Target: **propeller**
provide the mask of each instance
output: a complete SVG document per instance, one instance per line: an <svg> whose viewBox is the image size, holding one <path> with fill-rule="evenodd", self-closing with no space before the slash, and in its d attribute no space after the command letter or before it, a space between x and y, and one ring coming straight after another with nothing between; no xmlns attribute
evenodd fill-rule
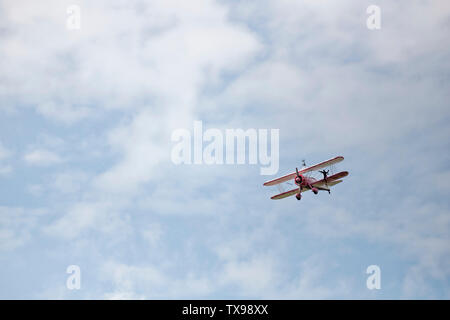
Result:
<svg viewBox="0 0 450 320"><path fill-rule="evenodd" d="M295 179L296 183L300 184L302 181L303 180L301 175L299 173L298 168L296 168L296 175L297 175Z"/></svg>

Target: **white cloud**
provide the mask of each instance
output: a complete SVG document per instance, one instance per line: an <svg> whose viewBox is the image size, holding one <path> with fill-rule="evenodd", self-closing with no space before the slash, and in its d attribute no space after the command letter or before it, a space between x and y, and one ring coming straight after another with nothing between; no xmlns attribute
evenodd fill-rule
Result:
<svg viewBox="0 0 450 320"><path fill-rule="evenodd" d="M188 274L180 278L176 277L172 277L165 271L156 266L150 265L138 266L119 263L112 261L108 261L101 267L102 280L113 283L113 291L105 293L104 298L109 299L161 299L187 297L201 296L210 293L210 286L209 282L202 278L193 277Z"/></svg>
<svg viewBox="0 0 450 320"><path fill-rule="evenodd" d="M0 168L0 175L5 175L11 173L13 170L12 166L8 165L5 166L1 165Z"/></svg>
<svg viewBox="0 0 450 320"><path fill-rule="evenodd" d="M313 211L306 213L305 230L320 239L345 239L359 237L373 243L387 243L395 245L398 249L397 254L414 261L404 277L404 297L427 296L432 290L425 285L428 279L444 280L450 276L450 269L448 269L450 252L449 237L450 219L445 208L435 204L422 204L416 199L397 199L398 204L384 210L375 208L367 209L361 212L333 208L324 206L316 207ZM416 291L414 287L422 289Z"/></svg>
<svg viewBox="0 0 450 320"><path fill-rule="evenodd" d="M122 207L118 202L94 201L82 201L73 204L58 218L48 226L44 227L44 232L49 235L59 237L67 240L74 239L90 231L109 235L121 234L114 237L116 241L120 241L128 236L130 232L127 221L128 217L119 213Z"/></svg>
<svg viewBox="0 0 450 320"><path fill-rule="evenodd" d="M282 290L278 297L285 299L343 299L352 295L357 296L351 289L356 290L351 280L351 276L343 277L330 277L330 275L336 267L330 260L325 258L323 254L315 254L317 255L312 255L303 261L299 268L298 272L293 281Z"/></svg>
<svg viewBox="0 0 450 320"><path fill-rule="evenodd" d="M77 200L79 193L87 187L89 182L89 176L87 173L77 169L70 171L63 171L55 173L50 175L50 177L41 183L34 183L27 186L27 191L31 194L35 196L41 196L44 194L50 194L54 196L59 199L63 196L68 196L73 195Z"/></svg>
<svg viewBox="0 0 450 320"><path fill-rule="evenodd" d="M220 280L223 284L236 286L240 289L236 291L245 296L254 296L261 297L268 293L268 289L272 287L277 281L273 264L273 259L261 256L255 256L247 260L241 261L231 261L225 264L223 271L221 274Z"/></svg>
<svg viewBox="0 0 450 320"><path fill-rule="evenodd" d="M0 160L2 160L8 158L11 154L11 152L7 149L0 143Z"/></svg>
<svg viewBox="0 0 450 320"><path fill-rule="evenodd" d="M2 49L3 91L5 102L36 106L38 112L47 117L68 124L72 124L93 114L93 107L133 109L148 107L147 101L157 101L164 104L157 108L172 113L167 107L167 102L177 108L178 118L192 110L200 86L212 81L217 81L222 72L237 70L258 51L260 46L253 33L243 27L228 22L226 7L211 1L191 1L187 7L178 1L153 1L145 5L137 1L113 5L108 1L80 3L82 18L82 29L76 32L65 29L66 6L59 1L51 1L39 8L30 7L21 2L5 2L2 27L8 31L1 44Z"/></svg>
<svg viewBox="0 0 450 320"><path fill-rule="evenodd" d="M25 154L24 159L29 165L38 166L48 166L58 164L62 162L64 160L56 153L48 150L42 149L38 149Z"/></svg>
<svg viewBox="0 0 450 320"><path fill-rule="evenodd" d="M89 108L76 106L72 107L69 105L57 105L52 102L48 102L43 104L39 104L37 107L37 111L41 114L51 119L68 124L71 124L89 116L91 113Z"/></svg>
<svg viewBox="0 0 450 320"><path fill-rule="evenodd" d="M164 233L163 229L161 225L156 223L154 223L147 225L141 232L142 236L150 245L151 246L157 246L159 243Z"/></svg>
<svg viewBox="0 0 450 320"><path fill-rule="evenodd" d="M38 224L39 217L46 213L46 210L42 209L29 209L18 207L14 207L0 206L0 250L5 250L10 251L20 247L28 243L32 236L34 230Z"/></svg>
<svg viewBox="0 0 450 320"><path fill-rule="evenodd" d="M51 188L56 191L61 193L68 194L75 194L79 193L82 189L82 187L86 185L88 181L88 175L84 172L75 170L73 171L67 171L55 174L54 178L52 179L52 183Z"/></svg>
<svg viewBox="0 0 450 320"><path fill-rule="evenodd" d="M11 157L12 153L12 152L5 147L4 147L2 143L0 141L0 175L5 175L10 173L13 171L13 167L11 165L2 163L3 162L7 159Z"/></svg>

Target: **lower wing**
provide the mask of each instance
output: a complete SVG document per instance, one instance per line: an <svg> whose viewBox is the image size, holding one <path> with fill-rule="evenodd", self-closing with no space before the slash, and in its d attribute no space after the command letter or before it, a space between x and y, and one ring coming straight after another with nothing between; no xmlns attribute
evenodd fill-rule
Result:
<svg viewBox="0 0 450 320"><path fill-rule="evenodd" d="M327 177L326 181L325 179L319 180L311 184L314 187L323 187L328 185L328 186L332 185L331 183L336 180L346 177L348 174L348 172L347 171L343 171L338 173L337 173L329 177Z"/></svg>

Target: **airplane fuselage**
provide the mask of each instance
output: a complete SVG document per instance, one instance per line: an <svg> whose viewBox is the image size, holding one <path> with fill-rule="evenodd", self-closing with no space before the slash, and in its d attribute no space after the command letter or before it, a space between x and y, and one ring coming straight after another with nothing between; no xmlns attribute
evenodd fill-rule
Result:
<svg viewBox="0 0 450 320"><path fill-rule="evenodd" d="M305 176L300 174L294 178L294 181L297 186L299 186L299 191L296 195L297 200L300 200L301 198L301 193L304 187L310 189L316 194L318 193L318 189L317 188L312 186L313 183L317 181L317 180L311 177Z"/></svg>
<svg viewBox="0 0 450 320"><path fill-rule="evenodd" d="M317 181L316 179L311 177L305 176L300 174L299 177L295 177L294 180L295 184L300 187L308 187L312 185L313 183Z"/></svg>

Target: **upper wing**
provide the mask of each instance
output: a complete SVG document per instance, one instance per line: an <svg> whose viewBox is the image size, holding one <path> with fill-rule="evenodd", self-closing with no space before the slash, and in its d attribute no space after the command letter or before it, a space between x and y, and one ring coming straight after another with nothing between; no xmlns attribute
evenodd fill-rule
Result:
<svg viewBox="0 0 450 320"><path fill-rule="evenodd" d="M321 169L325 167L333 165L340 162L344 160L344 157L340 156L337 156L337 157L330 159L320 163L306 168L299 171L299 174L307 173L308 172Z"/></svg>
<svg viewBox="0 0 450 320"><path fill-rule="evenodd" d="M333 158L315 165L306 168L299 171L299 174L321 169L322 168L335 164L344 160L344 157L340 156ZM296 176L296 172L289 174L279 178L265 182L263 186L270 186L285 182L292 179Z"/></svg>

